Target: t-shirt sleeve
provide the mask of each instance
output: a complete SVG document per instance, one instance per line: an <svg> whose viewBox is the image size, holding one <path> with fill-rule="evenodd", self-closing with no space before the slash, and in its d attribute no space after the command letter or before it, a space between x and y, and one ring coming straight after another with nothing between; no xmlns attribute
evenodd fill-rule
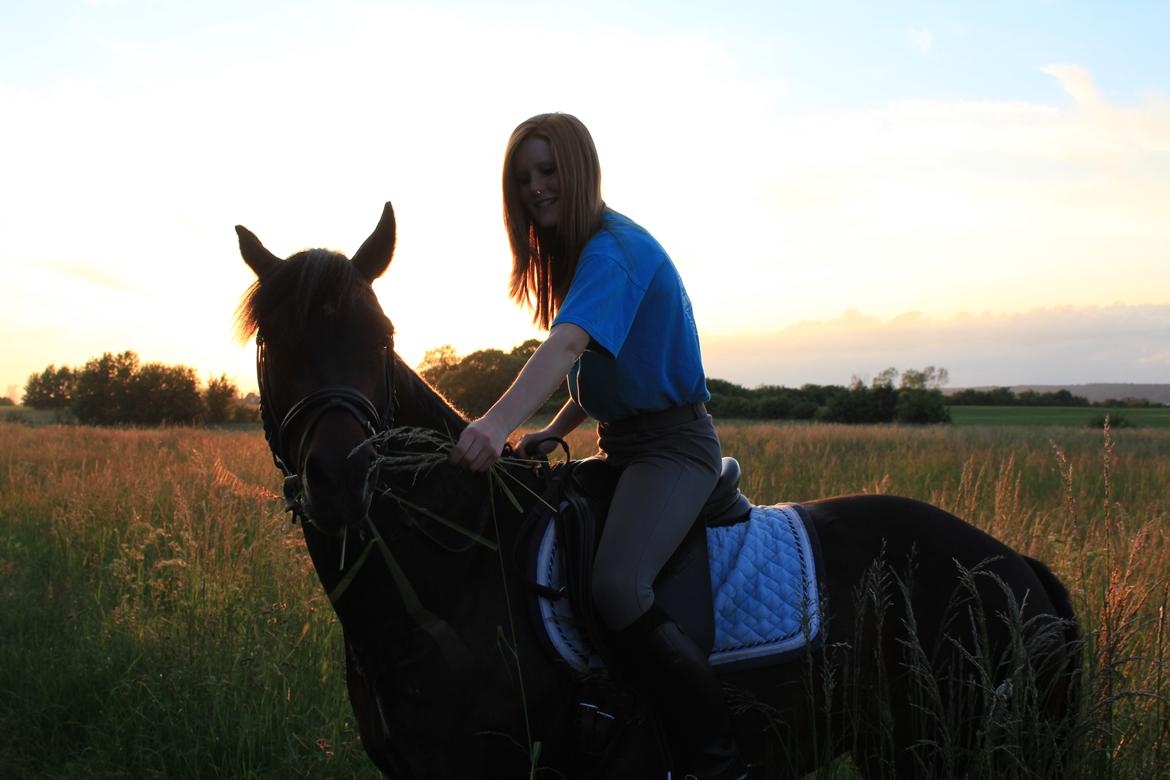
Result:
<svg viewBox="0 0 1170 780"><path fill-rule="evenodd" d="M622 264L608 254L591 252L581 257L568 293L553 324L572 323L584 329L594 341L615 357L622 349L646 290L634 281Z"/></svg>

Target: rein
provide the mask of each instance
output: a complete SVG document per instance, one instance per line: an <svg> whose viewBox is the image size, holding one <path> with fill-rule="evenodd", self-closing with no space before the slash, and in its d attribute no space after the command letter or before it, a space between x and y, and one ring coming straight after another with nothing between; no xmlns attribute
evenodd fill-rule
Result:
<svg viewBox="0 0 1170 780"><path fill-rule="evenodd" d="M391 333L383 350L386 404L380 411L364 394L350 386L329 386L310 393L295 403L278 424L272 409L264 338L258 334L256 339L257 351L256 362L262 426L275 464L284 476L283 491L287 511L291 511L294 523L297 519L313 521L306 511L302 477L289 464L290 460L299 466L305 445L312 431L328 411L339 408L353 416L371 437L388 432L393 424L398 405L393 373L395 360ZM366 561L373 547L379 547L411 622L432 637L451 668L470 668L471 656L465 645L449 624L426 609L371 518L367 514L366 523L373 536L364 551L328 595L332 604L336 604ZM286 448L290 430L302 418L306 419L293 460Z"/></svg>
<svg viewBox="0 0 1170 780"><path fill-rule="evenodd" d="M382 410L377 409L367 397L353 387L340 385L330 386L315 391L298 400L277 424L273 413L269 387L265 343L263 335L256 335L256 366L260 400L260 415L265 437L273 456L274 463L284 476L283 492L286 510L292 513L293 521L309 519L305 509L303 484L301 476L289 463L299 466L304 447L315 427L326 413L337 408L344 410L357 420L371 437L389 430L393 423L397 407L397 398L394 390L393 371L395 360L392 351L392 335L388 336L386 345L382 348L383 372L385 378L386 404ZM297 445L294 460L286 449L290 428L303 418L307 418Z"/></svg>

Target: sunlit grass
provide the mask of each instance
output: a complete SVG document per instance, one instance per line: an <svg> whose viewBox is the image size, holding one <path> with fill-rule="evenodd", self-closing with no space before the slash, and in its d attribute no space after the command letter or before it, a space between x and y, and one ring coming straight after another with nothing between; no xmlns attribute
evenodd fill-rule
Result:
<svg viewBox="0 0 1170 780"><path fill-rule="evenodd" d="M0 423L0 766L5 777L377 777L361 749L344 688L339 628L309 563L299 529L290 526L278 497L279 477L259 431L119 430ZM760 504L856 492L896 493L935 503L1051 565L1072 593L1086 636L1086 712L1080 731L1082 777L1148 778L1167 772L1167 574L1170 570L1170 431L1121 430L1106 441L1100 431L1068 429L850 427L825 425L733 424L719 427L725 453L738 456L744 471L743 491ZM594 434L580 430L569 439L575 456L592 453Z"/></svg>

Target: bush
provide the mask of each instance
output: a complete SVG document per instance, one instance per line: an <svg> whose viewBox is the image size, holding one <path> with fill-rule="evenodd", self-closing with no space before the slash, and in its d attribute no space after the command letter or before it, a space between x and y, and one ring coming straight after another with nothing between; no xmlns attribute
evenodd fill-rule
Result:
<svg viewBox="0 0 1170 780"><path fill-rule="evenodd" d="M929 390L904 388L899 390L895 418L897 422L918 424L949 423L951 419L942 391L935 389Z"/></svg>
<svg viewBox="0 0 1170 780"><path fill-rule="evenodd" d="M1089 428L1104 429L1107 420L1110 428L1114 430L1122 428L1137 428L1135 423L1123 415L1117 414L1115 415L1097 415L1090 419L1088 426Z"/></svg>
<svg viewBox="0 0 1170 780"><path fill-rule="evenodd" d="M260 412L259 405L248 403L242 401L238 401L232 406L231 421L237 423L258 423L260 420Z"/></svg>

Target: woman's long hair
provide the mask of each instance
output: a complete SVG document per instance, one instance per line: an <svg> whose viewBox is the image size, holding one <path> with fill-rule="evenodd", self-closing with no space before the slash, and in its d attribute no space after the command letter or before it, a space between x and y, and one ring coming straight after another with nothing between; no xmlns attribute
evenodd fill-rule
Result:
<svg viewBox="0 0 1170 780"><path fill-rule="evenodd" d="M594 143L586 127L574 116L562 112L534 116L520 124L511 134L506 150L502 175L504 218L513 257L510 294L517 303L526 304L533 310L534 322L546 330L551 325L571 283L581 251L600 226L601 214L605 206L601 198L599 161ZM520 198L520 187L513 170L514 156L520 145L532 136L543 138L549 145L559 180L558 222L555 229L542 230L532 219Z"/></svg>

